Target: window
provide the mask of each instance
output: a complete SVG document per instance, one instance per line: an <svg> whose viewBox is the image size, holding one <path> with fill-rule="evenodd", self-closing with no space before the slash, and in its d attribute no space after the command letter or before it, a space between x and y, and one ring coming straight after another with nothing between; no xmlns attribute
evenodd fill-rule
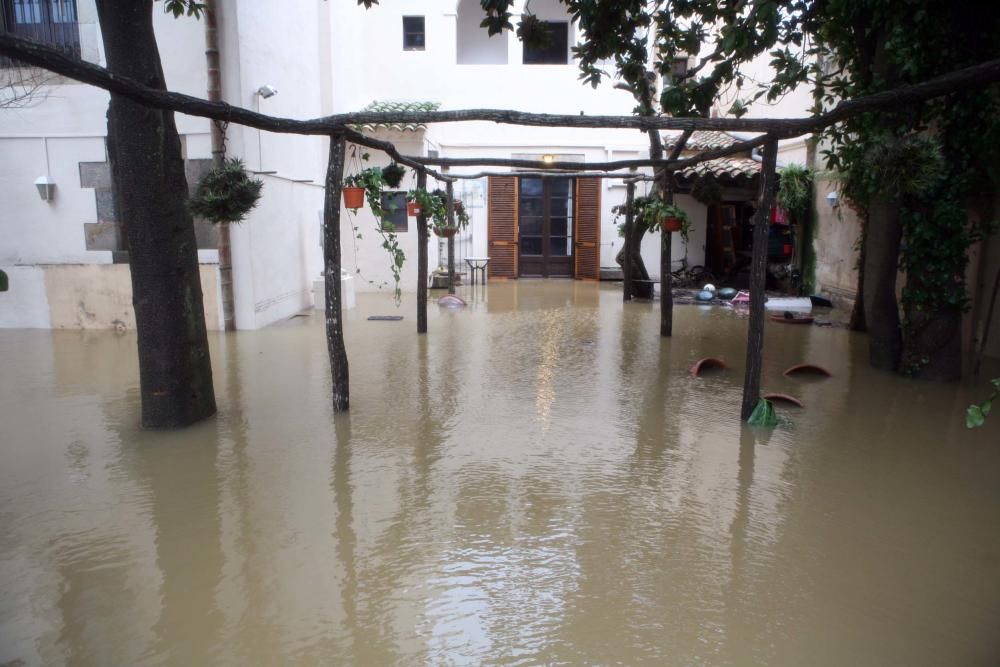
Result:
<svg viewBox="0 0 1000 667"><path fill-rule="evenodd" d="M406 207L406 192L402 191L387 191L382 193L382 205L385 212L384 221L393 223L395 232L408 232L408 219Z"/></svg>
<svg viewBox="0 0 1000 667"><path fill-rule="evenodd" d="M686 56L672 59L669 73L664 74L662 79L664 89L671 87L687 75L688 67L688 59Z"/></svg>
<svg viewBox="0 0 1000 667"><path fill-rule="evenodd" d="M80 57L80 44L76 0L0 0L0 30L28 38L57 48L73 56Z"/></svg>
<svg viewBox="0 0 1000 667"><path fill-rule="evenodd" d="M403 46L404 50L425 50L425 18L422 16L403 16Z"/></svg>
<svg viewBox="0 0 1000 667"><path fill-rule="evenodd" d="M523 44L523 64L569 64L569 45L568 41L569 29L569 22L543 22L548 28L549 38L545 45L535 45Z"/></svg>

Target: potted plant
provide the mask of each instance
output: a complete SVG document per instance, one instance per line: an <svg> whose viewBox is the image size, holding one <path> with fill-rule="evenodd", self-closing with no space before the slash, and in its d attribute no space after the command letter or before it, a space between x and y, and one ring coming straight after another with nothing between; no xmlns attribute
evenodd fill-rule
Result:
<svg viewBox="0 0 1000 667"><path fill-rule="evenodd" d="M661 225L669 232L680 232L685 243L687 243L691 222L690 218L684 210L657 197L651 197L645 205L643 212L643 218L650 230L655 230Z"/></svg>
<svg viewBox="0 0 1000 667"><path fill-rule="evenodd" d="M382 178L386 185L391 188L397 188L400 184L405 175L406 171L404 167L394 162L386 167L382 168Z"/></svg>
<svg viewBox="0 0 1000 667"><path fill-rule="evenodd" d="M188 205L191 213L215 223L237 223L242 221L256 205L260 198L263 182L250 177L239 158L224 160L222 165L211 170L199 183L194 194L189 200Z"/></svg>
<svg viewBox="0 0 1000 667"><path fill-rule="evenodd" d="M363 207L366 195L369 201L380 201L382 188L384 182L381 169L377 167L368 167L355 174L344 177L342 192L345 206L350 209L356 210Z"/></svg>

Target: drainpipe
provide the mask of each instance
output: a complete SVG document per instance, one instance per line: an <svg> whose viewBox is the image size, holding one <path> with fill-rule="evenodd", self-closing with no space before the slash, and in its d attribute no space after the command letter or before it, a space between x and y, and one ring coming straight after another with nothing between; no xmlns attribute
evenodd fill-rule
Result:
<svg viewBox="0 0 1000 667"><path fill-rule="evenodd" d="M218 20L219 12L216 0L204 0L204 10L207 76L207 97L210 102L222 102L222 89L218 32ZM219 224L218 250L222 313L225 331L235 331L230 229L228 223ZM214 119L211 123L211 147L213 168L222 166L225 158L225 145L222 125Z"/></svg>

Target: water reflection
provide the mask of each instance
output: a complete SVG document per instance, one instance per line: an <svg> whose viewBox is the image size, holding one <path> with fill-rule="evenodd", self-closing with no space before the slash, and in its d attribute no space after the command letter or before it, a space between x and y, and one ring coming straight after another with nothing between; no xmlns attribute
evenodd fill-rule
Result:
<svg viewBox="0 0 1000 667"><path fill-rule="evenodd" d="M962 387L913 384L865 368L863 339L843 331L768 325L764 388L798 395L808 406L773 431L749 430L738 423L746 322L723 310L677 307L673 339L658 336L658 304L621 305L619 291L586 282L524 281L479 288L465 311L431 310L429 335L415 336L407 302L403 322L368 322L367 314L392 312L388 298L362 296L346 324L353 383L350 415L332 415L321 318L298 319L264 331L216 337L212 341L220 409L219 418L174 434L138 431L133 336L93 333L0 331L0 354L9 383L0 383L0 664L282 664L622 663L633 664L992 664L1000 657L994 631L1000 621L999 421L976 433L961 428L961 414L974 392ZM802 360L829 366L835 377L819 382L784 377L781 370ZM726 358L735 370L695 379L686 374L692 360L709 354Z"/></svg>

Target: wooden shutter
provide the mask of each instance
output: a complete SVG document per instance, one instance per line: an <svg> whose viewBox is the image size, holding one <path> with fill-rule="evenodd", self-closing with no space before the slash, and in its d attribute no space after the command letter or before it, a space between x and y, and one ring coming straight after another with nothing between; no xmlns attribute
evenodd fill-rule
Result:
<svg viewBox="0 0 1000 667"><path fill-rule="evenodd" d="M576 182L575 213L575 275L577 279L600 280L600 241L601 219L601 178L577 178Z"/></svg>
<svg viewBox="0 0 1000 667"><path fill-rule="evenodd" d="M517 198L517 178L510 176L491 176L488 182L488 255L490 259L488 270L490 278L516 278L518 253L517 218L518 207Z"/></svg>

